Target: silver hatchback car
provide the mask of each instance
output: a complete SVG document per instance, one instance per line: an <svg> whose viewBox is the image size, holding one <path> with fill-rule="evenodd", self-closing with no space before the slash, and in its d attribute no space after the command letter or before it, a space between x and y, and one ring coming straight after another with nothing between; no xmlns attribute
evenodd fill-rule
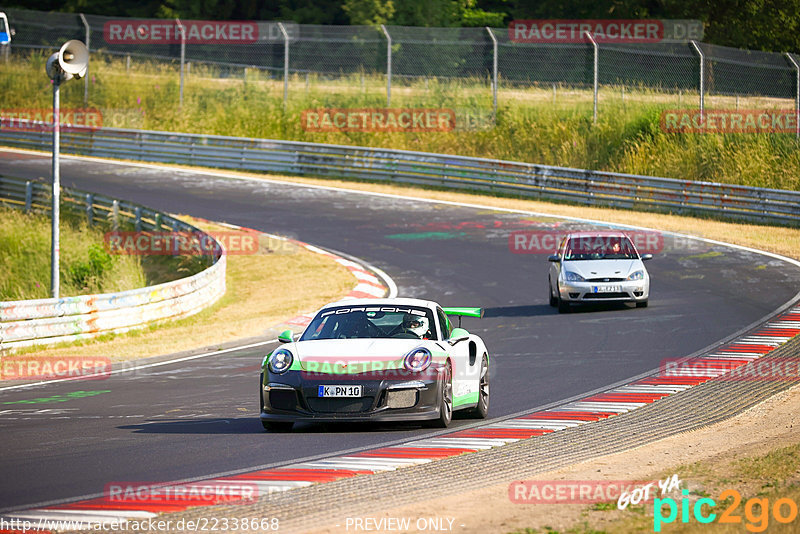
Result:
<svg viewBox="0 0 800 534"><path fill-rule="evenodd" d="M549 302L551 306L557 306L560 313L569 313L571 303L592 303L614 301L625 301L634 302L638 308L648 306L650 278L643 262L652 258L651 254L640 255L631 239L622 231L584 231L569 234L562 239L555 254L547 258L551 262L548 276Z"/></svg>

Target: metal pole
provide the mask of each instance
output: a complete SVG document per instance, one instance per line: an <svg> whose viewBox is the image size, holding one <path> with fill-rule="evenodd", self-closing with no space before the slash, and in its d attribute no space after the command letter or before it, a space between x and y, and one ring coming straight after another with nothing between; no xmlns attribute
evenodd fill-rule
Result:
<svg viewBox="0 0 800 534"><path fill-rule="evenodd" d="M283 24L279 22L278 26L283 36L284 40L284 99L283 101L284 109L286 108L288 101L288 87L289 65L289 38L288 33L285 28Z"/></svg>
<svg viewBox="0 0 800 534"><path fill-rule="evenodd" d="M84 26L85 30L85 44L88 50L90 50L90 27L84 14L80 13L79 15ZM84 77L84 106L88 108L89 88L89 67L87 62L87 68L86 73Z"/></svg>
<svg viewBox="0 0 800 534"><path fill-rule="evenodd" d="M593 122L595 125L597 121L598 99L598 87L599 65L599 46L589 31L585 31L585 35L591 43L593 47Z"/></svg>
<svg viewBox="0 0 800 534"><path fill-rule="evenodd" d="M392 67L392 41L391 37L386 28L384 24L381 24L381 28L384 34L387 39L387 107L391 107L391 89Z"/></svg>
<svg viewBox="0 0 800 534"><path fill-rule="evenodd" d="M185 51L186 37L185 33L185 29L180 20L181 19L176 19L177 26L181 34L180 63L180 91L179 104L182 108L184 97L184 73Z"/></svg>
<svg viewBox="0 0 800 534"><path fill-rule="evenodd" d="M59 298L59 261L60 256L59 233L60 205L60 183L59 160L60 128L59 76L53 82L53 144L52 167L52 210L51 217L52 221L51 236L51 286L50 290L52 298Z"/></svg>
<svg viewBox="0 0 800 534"><path fill-rule="evenodd" d="M497 112L497 97L498 75L498 41L489 27L485 27L488 33L493 42L493 80L492 84L493 100L493 110L496 118Z"/></svg>
<svg viewBox="0 0 800 534"><path fill-rule="evenodd" d="M698 54L700 59L700 78L699 82L700 96L700 109L701 125L704 118L704 94L705 86L704 88L705 70L705 59L704 55L702 51L695 40L691 40L690 42L695 50Z"/></svg>
<svg viewBox="0 0 800 534"><path fill-rule="evenodd" d="M787 53L786 52L786 56L792 64L795 69L796 73L796 93L795 97L796 131L796 138L800 140L800 67L791 54Z"/></svg>

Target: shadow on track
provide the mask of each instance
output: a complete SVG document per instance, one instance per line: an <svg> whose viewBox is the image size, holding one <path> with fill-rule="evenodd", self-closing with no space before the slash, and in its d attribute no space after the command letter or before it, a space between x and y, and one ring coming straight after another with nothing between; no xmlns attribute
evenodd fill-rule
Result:
<svg viewBox="0 0 800 534"><path fill-rule="evenodd" d="M484 308L484 318L499 317L528 317L558 315L557 309L546 304L497 307ZM628 310L635 308L628 303L624 302L591 302L578 305L573 305L570 310L571 313L590 313L594 312Z"/></svg>
<svg viewBox="0 0 800 534"><path fill-rule="evenodd" d="M118 426L119 429L128 430L136 434L195 434L202 435L225 434L252 434L269 433L264 430L257 416L233 418L205 418L147 422L139 424ZM382 423L358 422L351 423L343 422L341 423L297 423L292 430L285 434L342 434L363 433L387 433L416 432L425 431L429 432L437 430L425 427L418 423L412 422ZM474 418L459 424L454 417L454 422L449 429L455 430L464 424L474 422Z"/></svg>

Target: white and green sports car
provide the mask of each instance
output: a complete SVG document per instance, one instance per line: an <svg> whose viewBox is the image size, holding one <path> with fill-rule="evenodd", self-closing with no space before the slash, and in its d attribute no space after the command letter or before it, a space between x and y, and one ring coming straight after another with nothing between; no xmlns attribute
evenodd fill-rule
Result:
<svg viewBox="0 0 800 534"><path fill-rule="evenodd" d="M434 302L407 298L348 300L328 305L319 310L297 341L293 340L291 331L285 331L278 338L283 344L264 358L260 384L260 416L263 426L269 430L289 430L295 422L384 421L422 421L440 427L448 427L454 411L464 410L474 417L486 418L489 405L489 354L481 338L460 328L461 316L483 317L481 308L443 308ZM459 316L459 327L454 327L448 316Z"/></svg>

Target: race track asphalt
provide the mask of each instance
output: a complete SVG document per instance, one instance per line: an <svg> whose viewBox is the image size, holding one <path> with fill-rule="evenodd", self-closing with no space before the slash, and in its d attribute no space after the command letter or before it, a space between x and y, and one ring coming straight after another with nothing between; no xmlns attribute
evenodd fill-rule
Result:
<svg viewBox="0 0 800 534"><path fill-rule="evenodd" d="M209 173L64 158L61 165L62 185L138 202L157 209L231 223L291 237L356 256L386 271L398 285L400 295L432 299L446 306L482 306L486 311L484 320L466 319L464 326L485 339L493 361L491 417L499 417L559 401L658 367L666 359L683 357L720 340L768 314L793 297L800 286L798 268L773 258L733 248L669 238L647 266L652 278L650 308L637 309L623 305L596 307L561 316L548 305L546 291L547 255L512 253L508 236L513 231L576 228L587 224L494 210L216 176ZM101 492L107 482L179 480L258 466L287 463L291 460L417 437L431 431L414 425L299 425L292 434L266 434L259 423L256 390L260 363L269 346L147 369L102 380L60 383L0 392L0 483L0 509L5 510ZM0 152L0 174L29 179L49 179L50 159L44 156ZM453 428L469 424L471 420L455 420Z"/></svg>

